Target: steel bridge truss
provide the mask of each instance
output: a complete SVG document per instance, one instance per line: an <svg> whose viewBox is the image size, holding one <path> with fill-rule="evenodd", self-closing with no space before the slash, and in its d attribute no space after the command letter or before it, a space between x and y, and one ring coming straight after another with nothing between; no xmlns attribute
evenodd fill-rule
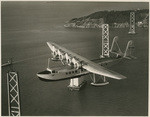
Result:
<svg viewBox="0 0 150 117"><path fill-rule="evenodd" d="M102 53L101 57L104 58L105 57L109 57L109 25L107 24L103 24L102 27Z"/></svg>
<svg viewBox="0 0 150 117"><path fill-rule="evenodd" d="M135 12L130 12L130 25L129 34L135 34Z"/></svg>
<svg viewBox="0 0 150 117"><path fill-rule="evenodd" d="M7 75L7 81L8 95L8 106L9 116L19 116L21 115L20 110L20 102L19 93L18 78L18 74L15 72L8 72Z"/></svg>

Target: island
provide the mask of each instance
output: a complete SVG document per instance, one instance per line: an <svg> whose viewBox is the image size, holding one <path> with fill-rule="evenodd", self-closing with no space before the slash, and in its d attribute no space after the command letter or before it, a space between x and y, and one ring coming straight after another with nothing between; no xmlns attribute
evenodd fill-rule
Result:
<svg viewBox="0 0 150 117"><path fill-rule="evenodd" d="M100 11L90 14L90 15L77 18L74 18L66 22L64 26L67 28L69 27L74 28L101 28L103 23L108 24L109 24L110 27L117 28L124 28L129 27L130 21L130 12L135 12L135 20L136 26L140 27L144 27L148 28L149 24L149 10L147 9L136 9L138 10L133 10L117 11L112 10L110 11Z"/></svg>

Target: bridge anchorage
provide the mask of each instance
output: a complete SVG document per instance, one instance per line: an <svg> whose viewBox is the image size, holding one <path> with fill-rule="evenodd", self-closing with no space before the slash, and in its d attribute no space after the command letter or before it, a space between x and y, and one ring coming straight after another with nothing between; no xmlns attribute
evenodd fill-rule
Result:
<svg viewBox="0 0 150 117"><path fill-rule="evenodd" d="M128 34L135 34L135 12L130 12L130 26Z"/></svg>

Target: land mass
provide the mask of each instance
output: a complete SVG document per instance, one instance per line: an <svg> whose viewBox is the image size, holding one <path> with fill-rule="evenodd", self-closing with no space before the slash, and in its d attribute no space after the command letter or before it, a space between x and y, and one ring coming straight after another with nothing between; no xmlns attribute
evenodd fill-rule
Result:
<svg viewBox="0 0 150 117"><path fill-rule="evenodd" d="M81 28L101 28L103 23L109 24L110 27L119 28L124 28L129 27L130 21L130 12L134 12L135 14L135 20L136 26L141 27L148 27L149 25L149 10L147 9L141 9L143 10L137 9L139 10L134 10L118 11L113 11L115 10L109 11L100 11L90 14L90 15L77 18L74 18L66 22L64 26L66 27Z"/></svg>

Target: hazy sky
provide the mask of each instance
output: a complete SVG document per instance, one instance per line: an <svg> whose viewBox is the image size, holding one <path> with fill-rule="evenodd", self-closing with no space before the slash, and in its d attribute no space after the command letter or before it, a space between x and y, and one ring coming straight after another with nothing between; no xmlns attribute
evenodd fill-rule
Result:
<svg viewBox="0 0 150 117"><path fill-rule="evenodd" d="M147 3L145 2L141 3L143 2L121 2L123 3L119 2L49 2L55 4L55 6L59 7L62 10L66 10L66 11L68 10L70 12L74 12L76 14L87 14L102 10L125 10L129 9L131 10L140 8L141 9L149 8L149 5L147 1Z"/></svg>
<svg viewBox="0 0 150 117"><path fill-rule="evenodd" d="M11 11L15 10L15 13L17 8L18 12L22 10L29 9L36 10L36 9L40 11L38 12L50 12L54 14L51 16L56 16L58 15L60 17L68 17L66 18L78 17L88 15L92 13L97 11L108 10L126 10L131 9L129 10L140 9L148 9L149 7L149 3L147 2L72 2L74 1L70 2L69 1L67 2L62 1L60 2L53 1L45 2L47 1L41 2L31 2L29 1L25 2L2 2L2 8L5 7L8 12Z"/></svg>

